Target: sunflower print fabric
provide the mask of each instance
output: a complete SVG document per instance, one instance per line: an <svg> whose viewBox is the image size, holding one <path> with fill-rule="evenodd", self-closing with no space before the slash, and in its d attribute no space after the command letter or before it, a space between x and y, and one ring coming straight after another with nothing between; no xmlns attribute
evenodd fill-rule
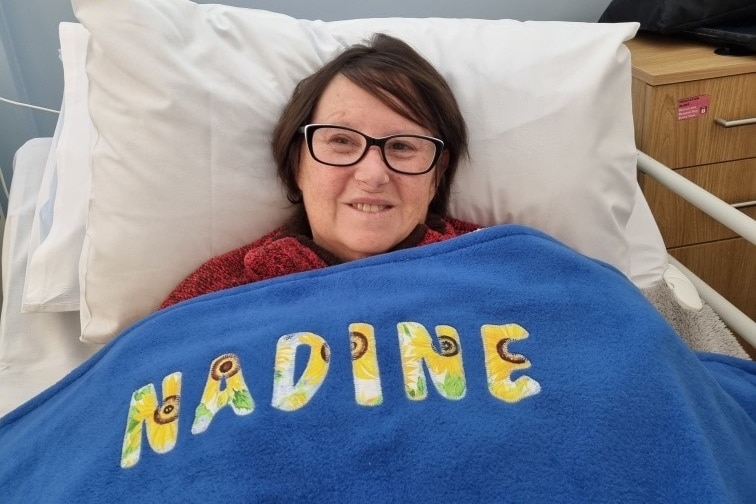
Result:
<svg viewBox="0 0 756 504"><path fill-rule="evenodd" d="M133 393L130 404L127 423L123 441L121 460L121 467L126 468L131 467L138 462L141 454L141 447L143 426L146 426L147 439L150 446L156 453L164 454L174 448L177 439L181 389L181 372L176 372L164 377L162 384L163 402L158 402L155 386L151 383L139 389Z"/></svg>
<svg viewBox="0 0 756 504"><path fill-rule="evenodd" d="M494 325L486 324L481 327L481 333L485 355L485 363L490 393L495 397L510 404L539 393L541 389L540 385L535 379L522 375L512 382L511 375L515 371L529 368L531 364L529 360L522 355L509 352L508 343L512 341L522 340L528 337L528 332L518 324Z"/></svg>
<svg viewBox="0 0 756 504"><path fill-rule="evenodd" d="M429 333L423 325L413 322L402 322L397 325L405 387L405 392L408 398L414 400L421 400L427 397L427 381L423 366L427 367L433 384L439 393L445 398L454 400L464 398L466 391L466 382L464 372L460 342L457 332L453 327L442 325L436 327L436 331L441 348L437 351Z"/></svg>
<svg viewBox="0 0 756 504"><path fill-rule="evenodd" d="M349 327L355 397L357 404L364 406L379 406L383 401L374 330L373 326L363 323L352 323Z"/></svg>
<svg viewBox="0 0 756 504"><path fill-rule="evenodd" d="M311 332L300 332L283 336L278 341L276 351L273 387L272 405L276 408L285 411L293 411L301 408L307 404L320 387L328 372L330 360L330 348L323 338ZM295 359L298 347L306 344L311 349L308 361L300 379L295 384Z"/></svg>
<svg viewBox="0 0 756 504"><path fill-rule="evenodd" d="M209 427L210 423L217 412L226 406L230 406L236 415L248 415L254 410L255 404L244 379L239 359L237 355L229 353L220 356L213 360L200 403L196 408L194 421L191 430L194 435L203 432Z"/></svg>

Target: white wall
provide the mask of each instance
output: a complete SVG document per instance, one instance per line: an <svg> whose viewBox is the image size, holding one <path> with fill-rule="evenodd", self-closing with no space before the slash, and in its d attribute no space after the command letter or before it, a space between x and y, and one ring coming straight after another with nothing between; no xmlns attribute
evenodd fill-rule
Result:
<svg viewBox="0 0 756 504"><path fill-rule="evenodd" d="M58 24L63 21L75 21L70 3L65 0L0 0L0 96L58 110L62 99L62 69L58 56ZM218 3L277 11L299 18L333 20L367 17L466 17L495 19L502 18L542 20L593 21L598 19L611 0L355 0L202 0L198 3ZM19 146L29 138L52 135L57 120L53 114L16 107L0 103L0 168L9 177L13 155Z"/></svg>

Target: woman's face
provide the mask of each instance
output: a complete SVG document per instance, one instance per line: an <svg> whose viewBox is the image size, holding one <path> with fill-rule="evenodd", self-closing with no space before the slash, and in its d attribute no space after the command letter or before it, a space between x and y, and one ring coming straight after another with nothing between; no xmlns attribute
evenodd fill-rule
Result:
<svg viewBox="0 0 756 504"><path fill-rule="evenodd" d="M315 243L344 260L354 260L387 251L407 237L418 224L425 221L429 205L435 194L434 170L422 175L407 175L394 172L386 166L378 147L373 146L357 164L347 167L335 167L320 163L311 157L303 141L297 179ZM353 128L374 138L403 133L431 135L430 131L393 111L374 96L341 75L337 75L326 88L314 111L312 123L325 123Z"/></svg>

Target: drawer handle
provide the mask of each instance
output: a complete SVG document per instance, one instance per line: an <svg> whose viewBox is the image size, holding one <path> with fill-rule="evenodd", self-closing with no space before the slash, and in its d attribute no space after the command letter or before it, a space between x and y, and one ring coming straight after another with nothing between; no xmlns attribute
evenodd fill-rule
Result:
<svg viewBox="0 0 756 504"><path fill-rule="evenodd" d="M715 120L716 123L726 128L741 126L753 124L756 124L756 117L736 120L728 120L717 117Z"/></svg>
<svg viewBox="0 0 756 504"><path fill-rule="evenodd" d="M747 208L756 207L756 200L751 200L753 201L747 201L738 203L734 203L730 205L737 209L743 209Z"/></svg>

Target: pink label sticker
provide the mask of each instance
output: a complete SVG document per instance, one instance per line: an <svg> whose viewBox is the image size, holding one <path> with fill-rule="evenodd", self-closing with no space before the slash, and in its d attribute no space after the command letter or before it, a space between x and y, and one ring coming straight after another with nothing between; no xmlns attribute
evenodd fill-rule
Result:
<svg viewBox="0 0 756 504"><path fill-rule="evenodd" d="M679 100L677 106L677 116L678 120L683 120L700 117L705 115L708 113L710 102L710 96L706 94L700 95L686 98Z"/></svg>

